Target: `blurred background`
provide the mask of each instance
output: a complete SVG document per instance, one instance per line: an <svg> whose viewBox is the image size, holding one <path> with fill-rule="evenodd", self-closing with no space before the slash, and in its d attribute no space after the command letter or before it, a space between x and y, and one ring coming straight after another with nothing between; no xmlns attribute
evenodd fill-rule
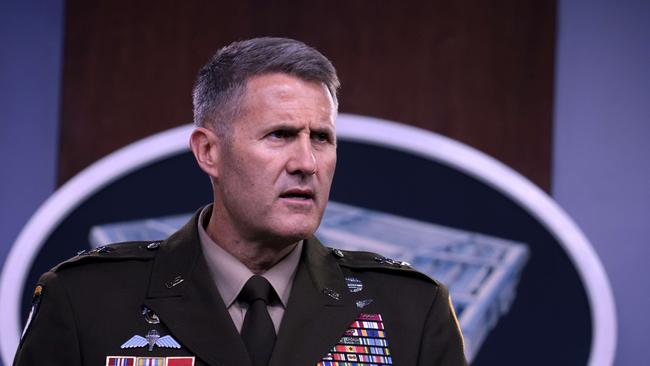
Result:
<svg viewBox="0 0 650 366"><path fill-rule="evenodd" d="M645 311L650 307L647 261L650 257L650 188L650 69L650 1L516 1L472 2L414 1L383 3L364 1L293 1L187 2L49 0L45 1L3 1L0 16L0 163L3 169L0 184L0 263L4 260L21 228L44 200L71 177L101 157L140 138L191 121L191 87L197 71L217 48L239 39L268 35L297 38L317 48L333 61L342 80L341 111L397 121L440 133L472 146L504 162L546 191L570 214L592 242L608 274L616 300L619 327L616 365L642 364L650 358L645 340L650 328Z"/></svg>

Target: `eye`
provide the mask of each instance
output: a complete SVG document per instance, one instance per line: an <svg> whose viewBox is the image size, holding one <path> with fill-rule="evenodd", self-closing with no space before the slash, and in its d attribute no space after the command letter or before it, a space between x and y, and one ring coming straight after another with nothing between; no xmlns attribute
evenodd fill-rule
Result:
<svg viewBox="0 0 650 366"><path fill-rule="evenodd" d="M319 142L328 142L332 141L330 134L327 132L316 132L312 134L312 139L313 139Z"/></svg>
<svg viewBox="0 0 650 366"><path fill-rule="evenodd" d="M291 137L292 133L291 132L287 130L280 129L278 130L272 131L268 136L273 138L280 139L285 139L289 137Z"/></svg>

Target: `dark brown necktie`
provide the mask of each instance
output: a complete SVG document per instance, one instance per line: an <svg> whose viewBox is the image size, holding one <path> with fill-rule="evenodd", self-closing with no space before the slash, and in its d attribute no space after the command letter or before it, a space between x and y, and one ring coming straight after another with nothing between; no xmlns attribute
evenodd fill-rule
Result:
<svg viewBox="0 0 650 366"><path fill-rule="evenodd" d="M263 276L253 275L247 282L239 295L239 300L248 304L248 309L245 316L241 332L241 336L247 349L252 362L253 366L267 366L269 362L273 349L276 337L274 325L266 307L274 300L276 296L275 292L270 283Z"/></svg>

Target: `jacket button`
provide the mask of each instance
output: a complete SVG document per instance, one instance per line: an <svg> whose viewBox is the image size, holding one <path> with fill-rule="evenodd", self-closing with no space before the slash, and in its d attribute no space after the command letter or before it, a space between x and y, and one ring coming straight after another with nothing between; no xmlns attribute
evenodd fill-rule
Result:
<svg viewBox="0 0 650 366"><path fill-rule="evenodd" d="M147 249L152 250L158 249L160 245L160 243L158 242L152 242L147 245Z"/></svg>
<svg viewBox="0 0 650 366"><path fill-rule="evenodd" d="M343 252L342 251L338 249L334 249L333 252L334 255L340 258L343 258L344 256Z"/></svg>

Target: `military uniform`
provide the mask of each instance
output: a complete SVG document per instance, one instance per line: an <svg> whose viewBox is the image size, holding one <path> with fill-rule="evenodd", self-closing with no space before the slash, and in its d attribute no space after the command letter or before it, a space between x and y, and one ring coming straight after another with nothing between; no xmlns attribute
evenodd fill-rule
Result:
<svg viewBox="0 0 650 366"><path fill-rule="evenodd" d="M198 213L182 228L163 242L133 242L110 245L81 255L62 263L40 278L30 323L22 339L14 362L16 366L79 365L185 365L248 366L250 362L243 343L210 276L199 242L197 230ZM465 365L461 335L444 286L403 264L371 253L342 251L324 247L314 237L305 241L292 290L277 338L270 365L399 365Z"/></svg>

